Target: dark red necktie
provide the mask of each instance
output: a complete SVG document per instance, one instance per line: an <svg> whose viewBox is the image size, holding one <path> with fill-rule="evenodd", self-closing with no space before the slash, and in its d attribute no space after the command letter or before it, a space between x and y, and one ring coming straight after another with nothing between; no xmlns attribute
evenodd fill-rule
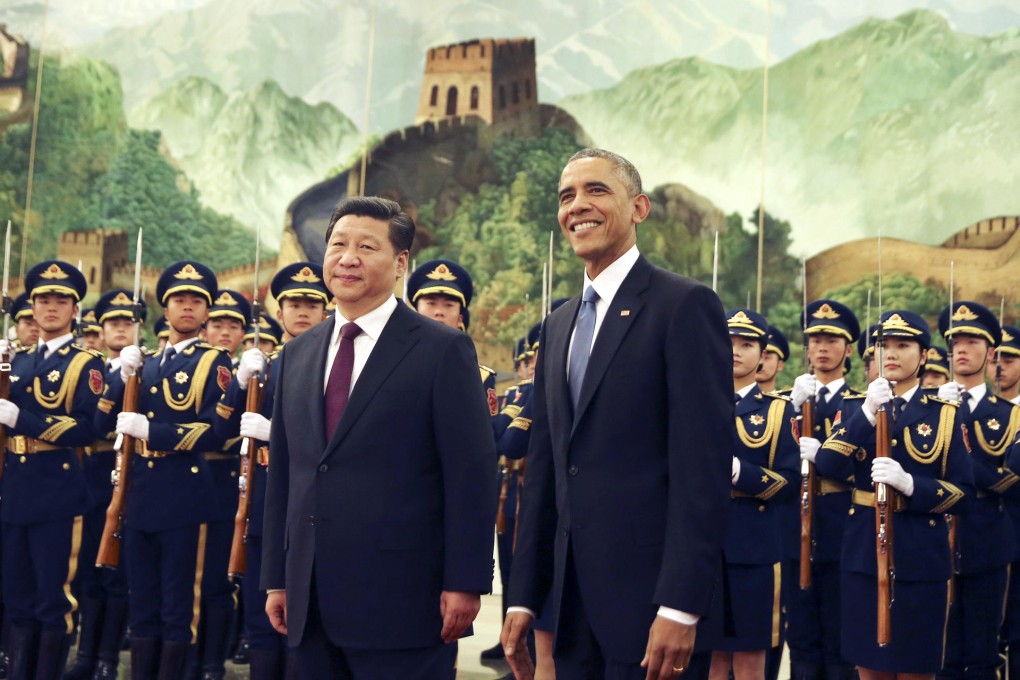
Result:
<svg viewBox="0 0 1020 680"><path fill-rule="evenodd" d="M351 388L352 375L354 363L354 340L363 330L352 321L341 326L341 336L337 353L332 366L326 388L324 404L327 442L331 439L341 419L346 406Z"/></svg>

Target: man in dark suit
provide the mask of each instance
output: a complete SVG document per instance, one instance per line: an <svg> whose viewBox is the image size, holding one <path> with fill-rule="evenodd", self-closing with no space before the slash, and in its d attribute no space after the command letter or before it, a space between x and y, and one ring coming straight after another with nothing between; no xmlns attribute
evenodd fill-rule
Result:
<svg viewBox="0 0 1020 680"><path fill-rule="evenodd" d="M394 202L376 198L346 198L330 218L323 276L337 303L335 322L318 325L287 344L281 354L270 444L273 463L269 468L263 536L262 587L268 591L266 610L276 629L287 636L300 678L453 678L457 639L466 633L491 585L496 454L473 344L467 335L419 315L394 297L393 288L406 270L415 223Z"/></svg>
<svg viewBox="0 0 1020 680"><path fill-rule="evenodd" d="M584 293L546 317L535 381L528 472L502 643L518 678L531 678L532 669L523 637L551 591L548 604L556 613L554 658L558 680L577 678L673 678L691 667L697 629L698 651L707 649L709 624L721 629L721 555L731 475L730 427L733 411L731 358L722 306L713 292L701 284L654 267L636 251L636 227L649 215L649 199L642 193L639 173L627 160L609 152L589 149L574 155L560 176L558 217L562 232L585 265ZM696 659L699 672L707 672L705 653Z"/></svg>

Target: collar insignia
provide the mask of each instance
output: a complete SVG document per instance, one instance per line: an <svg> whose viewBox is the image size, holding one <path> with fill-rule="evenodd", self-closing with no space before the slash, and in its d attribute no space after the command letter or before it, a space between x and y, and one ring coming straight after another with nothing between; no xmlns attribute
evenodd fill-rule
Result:
<svg viewBox="0 0 1020 680"><path fill-rule="evenodd" d="M973 321L978 319L978 315L970 310L966 305L960 305L950 319L956 321Z"/></svg>
<svg viewBox="0 0 1020 680"><path fill-rule="evenodd" d="M38 275L42 278L51 280L56 279L67 279L69 275L61 269L57 263L53 263L44 271Z"/></svg>
<svg viewBox="0 0 1020 680"><path fill-rule="evenodd" d="M812 315L813 318L822 319L839 319L839 314L827 303L823 303Z"/></svg>
<svg viewBox="0 0 1020 680"><path fill-rule="evenodd" d="M187 263L180 271L174 275L174 279L202 280L202 276L191 263Z"/></svg>
<svg viewBox="0 0 1020 680"><path fill-rule="evenodd" d="M432 280L455 281L456 277L445 263L439 265L431 272L426 275L428 279Z"/></svg>
<svg viewBox="0 0 1020 680"><path fill-rule="evenodd" d="M305 266L296 274L291 277L291 280L300 283L318 283L320 280L314 273L310 267Z"/></svg>

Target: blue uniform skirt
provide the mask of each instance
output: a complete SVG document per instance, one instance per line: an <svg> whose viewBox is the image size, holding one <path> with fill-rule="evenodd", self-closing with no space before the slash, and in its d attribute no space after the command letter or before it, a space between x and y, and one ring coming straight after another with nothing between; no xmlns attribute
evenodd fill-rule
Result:
<svg viewBox="0 0 1020 680"><path fill-rule="evenodd" d="M733 624L733 635L723 637L716 648L717 651L735 652L766 650L779 645L780 622L781 575L780 562L772 565L752 565L726 564L726 577L729 595L729 606Z"/></svg>
<svg viewBox="0 0 1020 680"><path fill-rule="evenodd" d="M913 582L897 580L894 584L891 620L891 643L884 648L877 645L877 577L859 573L843 572L841 584L842 604L842 655L849 662L869 669L886 672L930 674L939 672L943 665L948 610L949 582Z"/></svg>

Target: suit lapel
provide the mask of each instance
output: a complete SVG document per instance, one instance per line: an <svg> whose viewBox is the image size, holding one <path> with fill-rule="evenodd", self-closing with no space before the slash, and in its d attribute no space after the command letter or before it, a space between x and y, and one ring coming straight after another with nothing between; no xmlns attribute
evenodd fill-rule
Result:
<svg viewBox="0 0 1020 680"><path fill-rule="evenodd" d="M576 411L573 418L572 434L597 390L612 360L637 316L644 305L642 295L648 286L652 267L643 257L639 257L617 292L598 331L589 360Z"/></svg>
<svg viewBox="0 0 1020 680"><path fill-rule="evenodd" d="M761 390L756 384L740 401L736 403L734 411L734 416L741 416L753 411L758 411L761 407L764 399L761 395Z"/></svg>
<svg viewBox="0 0 1020 680"><path fill-rule="evenodd" d="M295 371L299 375L311 376L311 389L298 391L300 407L297 412L308 418L308 425L319 451L325 447L324 401L326 361L335 321L331 318L306 331L305 335L309 336L309 346L305 353L296 353L292 360L287 353L287 344L282 350L287 358L295 362L288 367L288 371ZM298 395L288 395L289 400Z"/></svg>
<svg viewBox="0 0 1020 680"><path fill-rule="evenodd" d="M354 386L342 417L332 438L324 449L323 460L334 451L369 404L372 398L400 361L418 341L417 331L421 325L419 315L403 304L399 304L386 324Z"/></svg>

